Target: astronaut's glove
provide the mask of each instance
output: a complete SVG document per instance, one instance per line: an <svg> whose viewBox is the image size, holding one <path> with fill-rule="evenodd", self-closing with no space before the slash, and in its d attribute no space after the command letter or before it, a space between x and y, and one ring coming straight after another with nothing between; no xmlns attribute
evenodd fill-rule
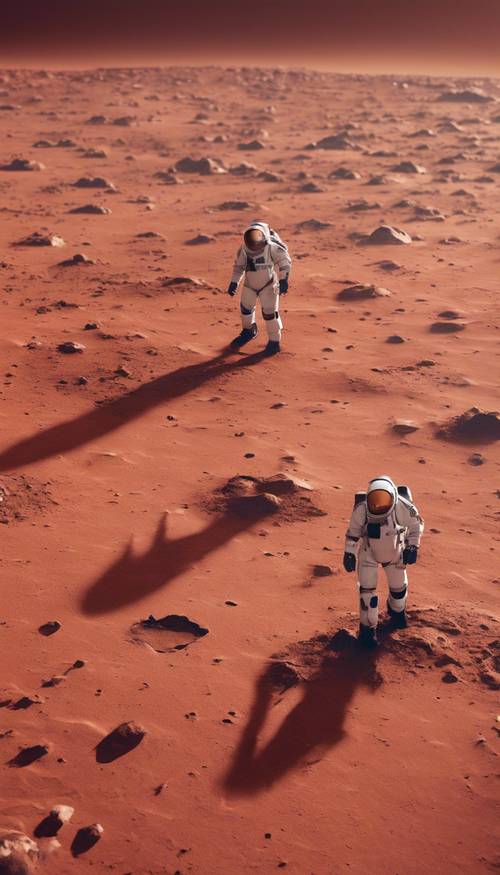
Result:
<svg viewBox="0 0 500 875"><path fill-rule="evenodd" d="M230 282L227 292L232 298L236 293L238 285L236 282Z"/></svg>
<svg viewBox="0 0 500 875"><path fill-rule="evenodd" d="M418 556L418 547L415 545L410 545L403 550L403 564L406 565L415 564L417 560Z"/></svg>
<svg viewBox="0 0 500 875"><path fill-rule="evenodd" d="M279 282L279 293L280 295L285 294L288 292L288 279L280 279Z"/></svg>
<svg viewBox="0 0 500 875"><path fill-rule="evenodd" d="M348 572L354 572L356 569L356 558L354 554L348 552L344 552L343 561L344 569Z"/></svg>

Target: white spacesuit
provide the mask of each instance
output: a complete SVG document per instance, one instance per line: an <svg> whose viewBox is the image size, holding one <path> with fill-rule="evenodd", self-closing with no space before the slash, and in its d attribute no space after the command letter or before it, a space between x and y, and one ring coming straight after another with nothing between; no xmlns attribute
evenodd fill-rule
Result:
<svg viewBox="0 0 500 875"><path fill-rule="evenodd" d="M242 346L257 335L258 330L256 322L256 302L259 297L268 337L267 354L273 354L280 351L282 323L279 311L279 296L288 292L288 279L291 266L291 260L286 246L276 233L264 222L254 221L245 230L242 243L236 255L228 293L232 296L236 293L240 280L244 274L240 303L242 331L231 343L235 346Z"/></svg>
<svg viewBox="0 0 500 875"><path fill-rule="evenodd" d="M358 584L360 599L360 642L369 646L377 646L376 630L378 621L378 598L376 594L378 566L383 565L389 588L387 607L395 626L401 628L406 626L406 605L408 584L406 565L416 562L424 523L413 503L409 487L397 487L389 476L381 476L371 480L366 493L358 493L345 539L344 567L347 572L355 571L358 565ZM357 564L355 552L359 547Z"/></svg>

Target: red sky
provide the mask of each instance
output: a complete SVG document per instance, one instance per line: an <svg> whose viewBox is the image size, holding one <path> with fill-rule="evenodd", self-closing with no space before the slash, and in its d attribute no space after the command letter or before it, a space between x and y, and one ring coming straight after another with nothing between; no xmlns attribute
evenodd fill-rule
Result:
<svg viewBox="0 0 500 875"><path fill-rule="evenodd" d="M469 75L500 75L500 0L242 0L111 0L6 0L2 7L0 26L0 66L87 66L164 65L186 63L288 65L355 71L445 73Z"/></svg>

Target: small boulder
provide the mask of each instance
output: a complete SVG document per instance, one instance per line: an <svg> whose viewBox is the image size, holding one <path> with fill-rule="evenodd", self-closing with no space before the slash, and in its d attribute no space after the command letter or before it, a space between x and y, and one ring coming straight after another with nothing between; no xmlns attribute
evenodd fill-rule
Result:
<svg viewBox="0 0 500 875"><path fill-rule="evenodd" d="M387 297L391 295L390 291L384 288L373 285L358 284L350 286L337 293L337 299L343 301L357 301L380 297Z"/></svg>
<svg viewBox="0 0 500 875"><path fill-rule="evenodd" d="M71 341L65 341L57 346L58 351L64 354L69 354L82 353L86 348L85 346L77 342Z"/></svg>
<svg viewBox="0 0 500 875"><path fill-rule="evenodd" d="M363 242L370 245L406 245L412 242L411 236L403 230L387 225L382 225L377 228L369 235L363 239Z"/></svg>
<svg viewBox="0 0 500 875"><path fill-rule="evenodd" d="M125 755L138 746L146 734L146 730L141 726L134 722L126 722L121 724L104 738L99 743L96 747L96 761L100 763L109 763L120 757Z"/></svg>
<svg viewBox="0 0 500 875"><path fill-rule="evenodd" d="M77 857L91 849L100 839L104 831L103 827L98 823L79 829L71 845L71 852L73 857Z"/></svg>

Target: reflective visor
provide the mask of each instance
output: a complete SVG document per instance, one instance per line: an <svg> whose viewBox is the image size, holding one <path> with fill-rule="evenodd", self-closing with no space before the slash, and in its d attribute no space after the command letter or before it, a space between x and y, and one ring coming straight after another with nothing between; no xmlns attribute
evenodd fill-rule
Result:
<svg viewBox="0 0 500 875"><path fill-rule="evenodd" d="M251 250L257 250L261 248L265 245L266 240L263 231L257 228L253 228L246 231L244 235L244 241L246 246Z"/></svg>
<svg viewBox="0 0 500 875"><path fill-rule="evenodd" d="M386 513L390 511L393 503L393 498L390 492L383 489L376 489L369 493L367 497L367 503L370 513L377 515Z"/></svg>

